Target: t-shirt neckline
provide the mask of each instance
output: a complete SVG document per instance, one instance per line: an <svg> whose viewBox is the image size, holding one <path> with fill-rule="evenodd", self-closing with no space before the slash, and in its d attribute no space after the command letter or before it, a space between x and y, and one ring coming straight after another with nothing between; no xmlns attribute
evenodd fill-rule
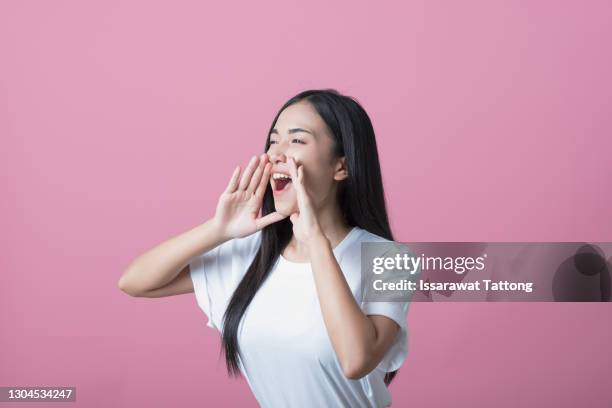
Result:
<svg viewBox="0 0 612 408"><path fill-rule="evenodd" d="M352 235L358 230L358 226L353 226L352 228L342 240L341 242L337 244L335 248L333 248L333 253L337 256L343 249L348 243ZM283 262L295 266L302 267L306 267L310 266L311 262L296 262L287 260L282 254L282 251L279 255L279 259Z"/></svg>

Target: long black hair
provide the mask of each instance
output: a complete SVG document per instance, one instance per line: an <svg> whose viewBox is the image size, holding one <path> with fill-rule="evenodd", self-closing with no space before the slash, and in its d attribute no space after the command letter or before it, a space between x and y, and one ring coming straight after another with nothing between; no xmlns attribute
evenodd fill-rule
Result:
<svg viewBox="0 0 612 408"><path fill-rule="evenodd" d="M329 129L333 140L332 153L334 157L345 157L348 175L338 186L338 196L339 204L347 224L352 227L357 226L389 240L394 240L389 225L375 136L371 120L356 99L341 94L333 89L316 89L301 92L287 101L276 114L266 140L264 152L268 151L270 144L270 134L283 110L289 106L301 101L308 101L315 109ZM260 246L246 273L231 297L223 317L222 346L229 376L240 375L239 360L238 328L241 320L250 303L270 272L279 255L289 242L293 234L291 222L288 217L262 228ZM269 183L264 194L262 206L262 217L275 211L273 195ZM398 370L385 374L384 382L388 387Z"/></svg>

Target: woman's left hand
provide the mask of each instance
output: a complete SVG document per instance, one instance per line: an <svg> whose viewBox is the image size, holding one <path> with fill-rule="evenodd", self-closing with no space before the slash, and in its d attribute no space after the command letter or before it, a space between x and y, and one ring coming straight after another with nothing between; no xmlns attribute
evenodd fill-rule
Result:
<svg viewBox="0 0 612 408"><path fill-rule="evenodd" d="M293 157L288 157L289 169L292 180L293 187L296 191L298 206L298 212L290 215L290 219L293 225L293 231L297 240L306 245L310 243L316 238L322 236L321 228L312 204L312 201L305 188L304 177L304 172L303 165L297 166Z"/></svg>

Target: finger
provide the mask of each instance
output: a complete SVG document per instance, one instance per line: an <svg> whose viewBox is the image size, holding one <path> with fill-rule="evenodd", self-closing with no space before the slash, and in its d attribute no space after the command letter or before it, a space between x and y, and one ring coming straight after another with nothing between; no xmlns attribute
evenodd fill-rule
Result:
<svg viewBox="0 0 612 408"><path fill-rule="evenodd" d="M289 160L289 167L292 179L293 185L297 193L298 207L303 210L305 206L309 206L310 203L306 192L303 183L303 165L299 165L302 170L302 176L300 177L298 173L298 168L292 156Z"/></svg>
<svg viewBox="0 0 612 408"><path fill-rule="evenodd" d="M289 163L289 170L292 181L293 186L297 193L298 202L298 206L301 210L302 206L302 197L300 191L300 186L298 180L297 167L295 161L293 157L289 157L288 161Z"/></svg>
<svg viewBox="0 0 612 408"><path fill-rule="evenodd" d="M234 170L231 177L229 182L224 192L227 193L231 193L235 191L237 186L238 186L238 181L240 173L240 166L238 165Z"/></svg>
<svg viewBox="0 0 612 408"><path fill-rule="evenodd" d="M290 221L294 224L296 223L299 217L298 216L296 213L292 213L290 217Z"/></svg>
<svg viewBox="0 0 612 408"><path fill-rule="evenodd" d="M301 187L299 183L297 165L293 157L289 157L289 168L292 181L293 184L295 189L299 191Z"/></svg>
<svg viewBox="0 0 612 408"><path fill-rule="evenodd" d="M287 217L288 216L277 212L273 212L271 213L266 215L266 216L256 219L257 230L262 229L267 226L271 224L279 221Z"/></svg>
<svg viewBox="0 0 612 408"><path fill-rule="evenodd" d="M296 176L295 177L294 186L297 192L298 196L304 203L309 204L309 197L305 190L304 175L304 166L300 164L298 168L294 162L295 172Z"/></svg>
<svg viewBox="0 0 612 408"><path fill-rule="evenodd" d="M292 182L295 182L297 178L296 165L294 160L293 157L289 157L288 160L290 176L291 176Z"/></svg>
<svg viewBox="0 0 612 408"><path fill-rule="evenodd" d="M303 186L304 184L304 174L303 165L301 165L298 167L297 174L298 174L297 178L300 185Z"/></svg>
<svg viewBox="0 0 612 408"><path fill-rule="evenodd" d="M258 187L255 192L255 197L259 198L263 197L264 194L270 179L271 169L272 165L268 162L264 167L264 169L263 174Z"/></svg>
<svg viewBox="0 0 612 408"><path fill-rule="evenodd" d="M257 156L253 156L249 162L242 176L238 190L245 190L247 187L251 178L253 171L254 171L257 164L258 158Z"/></svg>
<svg viewBox="0 0 612 408"><path fill-rule="evenodd" d="M266 164L265 158L266 160L267 156L268 155L262 154L259 159L259 163L253 174L253 175L247 188L247 192L248 194L252 194L255 190L259 184L260 179L263 172L263 169Z"/></svg>

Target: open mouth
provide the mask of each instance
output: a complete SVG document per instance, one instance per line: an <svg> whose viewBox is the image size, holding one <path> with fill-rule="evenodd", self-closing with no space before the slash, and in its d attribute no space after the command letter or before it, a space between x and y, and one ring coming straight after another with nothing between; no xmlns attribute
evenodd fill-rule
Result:
<svg viewBox="0 0 612 408"><path fill-rule="evenodd" d="M273 192L280 192L286 190L291 183L292 182L290 176L280 173L275 173L272 175L273 185Z"/></svg>

